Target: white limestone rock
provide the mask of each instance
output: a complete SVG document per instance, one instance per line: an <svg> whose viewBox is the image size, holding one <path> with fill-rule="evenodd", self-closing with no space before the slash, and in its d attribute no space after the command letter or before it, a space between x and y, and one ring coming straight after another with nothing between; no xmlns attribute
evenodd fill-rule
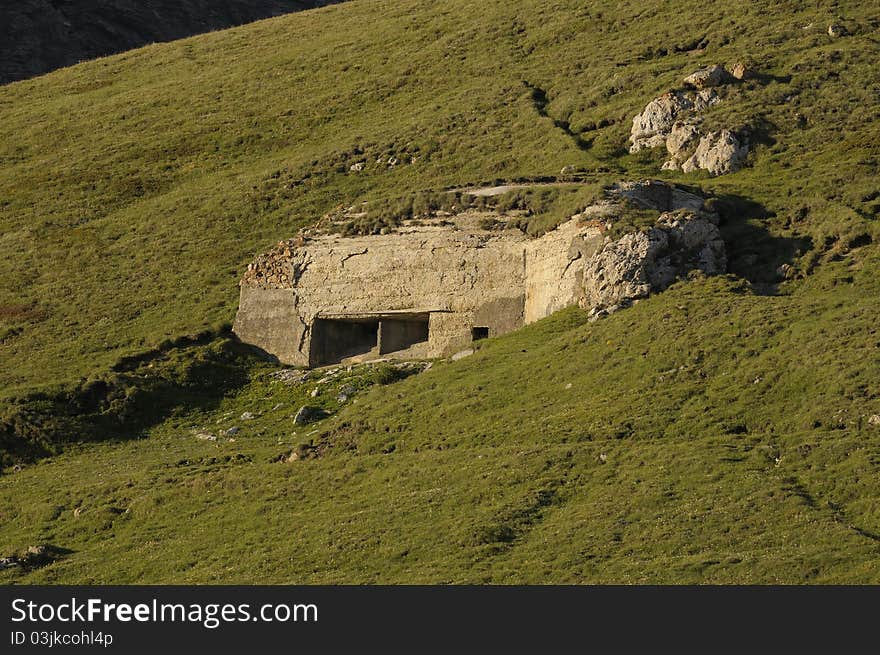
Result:
<svg viewBox="0 0 880 655"><path fill-rule="evenodd" d="M725 129L716 132L712 132L702 137L693 155L681 164L681 168L686 173L701 169L706 170L713 176L734 172L742 167L747 157L749 149L747 141L729 129Z"/></svg>

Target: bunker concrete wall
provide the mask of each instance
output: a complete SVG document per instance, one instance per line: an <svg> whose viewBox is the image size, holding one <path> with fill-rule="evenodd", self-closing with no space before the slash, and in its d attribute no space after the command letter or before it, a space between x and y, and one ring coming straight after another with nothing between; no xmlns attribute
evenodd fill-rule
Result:
<svg viewBox="0 0 880 655"><path fill-rule="evenodd" d="M524 315L525 293L512 297L494 299L479 305L473 313L472 327L489 327L489 336L498 336L518 329L524 325Z"/></svg>
<svg viewBox="0 0 880 655"><path fill-rule="evenodd" d="M300 366L308 366L308 327L301 319L296 306L296 298L290 289L267 289L242 286L240 290L240 303L233 327L235 333L241 341L257 346L283 363Z"/></svg>
<svg viewBox="0 0 880 655"><path fill-rule="evenodd" d="M473 316L471 312L461 313L448 313L439 312L431 314L429 325L429 357L444 357L452 355L469 347L472 342L471 330L473 323Z"/></svg>

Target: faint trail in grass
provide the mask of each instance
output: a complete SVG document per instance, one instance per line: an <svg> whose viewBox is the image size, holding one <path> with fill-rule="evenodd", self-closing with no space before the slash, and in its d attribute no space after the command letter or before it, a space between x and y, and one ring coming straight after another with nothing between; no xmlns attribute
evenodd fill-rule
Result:
<svg viewBox="0 0 880 655"><path fill-rule="evenodd" d="M868 539L875 543L880 543L880 535L855 525L848 521L843 507L831 501L827 501L825 505L828 509L834 521L845 528L864 538ZM783 490L787 493L801 498L809 508L825 513L821 505L813 494L809 492L802 482L794 476L790 476L783 480Z"/></svg>
<svg viewBox="0 0 880 655"><path fill-rule="evenodd" d="M573 140L575 144L580 150L587 151L591 149L593 141L585 140L579 133L572 131L569 121L553 118L548 112L549 101L546 90L542 88L525 81L524 85L530 90L532 102L536 110L541 117L551 120L554 126L564 132L567 136Z"/></svg>

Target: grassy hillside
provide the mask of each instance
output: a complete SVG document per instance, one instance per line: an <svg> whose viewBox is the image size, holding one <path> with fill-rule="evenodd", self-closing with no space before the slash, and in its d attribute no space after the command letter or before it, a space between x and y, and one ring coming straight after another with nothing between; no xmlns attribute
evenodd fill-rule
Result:
<svg viewBox="0 0 880 655"><path fill-rule="evenodd" d="M48 415L71 413L77 428L110 443L84 445L0 478L0 544L7 552L46 542L71 551L46 569L3 571L6 581L51 582L549 582L554 581L877 582L880 526L877 504L880 431L868 418L880 412L880 344L876 311L880 193L880 84L876 67L880 18L867 3L783 3L717 8L694 2L499 2L354 0L346 4L121 55L0 88L0 388L8 403L27 395ZM239 276L252 255L341 205L392 199L480 182L554 175L574 165L594 187L615 180L654 176L690 184L717 199L733 264L730 278L690 281L592 325L575 309L485 345L475 356L398 382L368 386L340 409L334 388L310 400L311 386L278 383L270 366L212 338L234 317ZM744 59L761 73L706 116L711 125L751 125L757 138L747 169L719 178L661 172L662 153L626 154L631 119L648 101L703 65ZM553 223L587 196L563 192L539 206L535 230ZM304 402L319 402L334 415L308 429L292 425L292 414ZM84 400L95 387L116 389L126 412ZM243 429L233 440L198 440L193 433L234 424ZM851 35L834 39L825 32L830 21L845 23ZM272 461L293 449L303 456L290 464ZM789 280L776 286L782 263L790 264Z"/></svg>
<svg viewBox="0 0 880 655"><path fill-rule="evenodd" d="M359 1L109 58L0 89L0 223L3 233L0 272L4 328L21 331L3 339L0 381L6 393L51 380L67 381L105 369L119 357L232 319L237 301L236 282L251 256L341 203L498 178L555 174L565 165L610 170L623 176L658 174L657 160L622 155L631 117L652 98L704 63L751 57L772 81L741 90L742 100L717 108L743 122L760 119L773 127L775 145L759 148L755 169L702 184L708 189L737 193L775 213L779 230L799 216L796 229L818 242L863 225L877 210L876 175L878 139L875 18L863 3L818 9L780 2L771 19L763 6L739 9L726 16L696 3L482 3L478 13L467 2ZM546 90L548 116L567 120L592 146L585 150L537 110L528 84ZM347 163L388 153L418 158L415 165L369 166L362 174L349 173ZM856 36L831 41L824 27L837 12L849 17ZM705 51L674 52L698 38L707 42ZM808 118L802 129L794 116L799 112Z"/></svg>
<svg viewBox="0 0 880 655"><path fill-rule="evenodd" d="M0 509L5 547L45 542L71 551L53 565L28 572L3 571L6 582L364 583L599 582L877 583L880 558L880 427L867 425L865 412L880 410L878 334L872 300L879 289L874 275L856 273L835 303L816 303L808 295L776 298L748 295L733 279L687 283L598 323L588 324L580 310L568 310L507 337L490 341L474 356L389 385L367 387L355 371L356 401L318 424L294 426L294 411L306 401L336 412L338 391L351 382L286 384L273 377L274 367L254 364L249 384L212 407L177 415L140 440L86 447L0 478ZM198 432L216 434L234 425L241 429L232 439L199 440ZM279 461L293 451L304 456L293 462Z"/></svg>

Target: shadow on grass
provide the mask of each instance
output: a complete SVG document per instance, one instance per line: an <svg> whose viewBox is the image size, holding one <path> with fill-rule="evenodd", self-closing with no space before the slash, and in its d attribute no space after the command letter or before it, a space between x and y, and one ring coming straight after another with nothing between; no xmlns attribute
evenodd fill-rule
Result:
<svg viewBox="0 0 880 655"><path fill-rule="evenodd" d="M785 277L784 266L792 263L794 259L812 248L812 241L809 237L795 238L775 236L768 231L765 223L775 216L760 204L750 199L732 194L722 194L713 199L713 204L721 219L720 230L726 245L728 257L728 271L749 281L756 292L765 295L775 295L778 291L778 285Z"/></svg>
<svg viewBox="0 0 880 655"><path fill-rule="evenodd" d="M96 379L82 382L78 385L37 392L13 401L0 418L0 469L29 462L58 453L67 443L117 441L142 438L148 430L178 412L197 410L210 411L218 406L225 396L248 383L253 354L229 337L222 337L211 343L195 345L152 353L136 365L136 358L128 358L124 364Z"/></svg>
<svg viewBox="0 0 880 655"><path fill-rule="evenodd" d="M759 72L753 72L750 75L756 82L762 85L766 85L772 82L783 84L787 84L791 82L793 76L789 75L782 75L782 76Z"/></svg>

